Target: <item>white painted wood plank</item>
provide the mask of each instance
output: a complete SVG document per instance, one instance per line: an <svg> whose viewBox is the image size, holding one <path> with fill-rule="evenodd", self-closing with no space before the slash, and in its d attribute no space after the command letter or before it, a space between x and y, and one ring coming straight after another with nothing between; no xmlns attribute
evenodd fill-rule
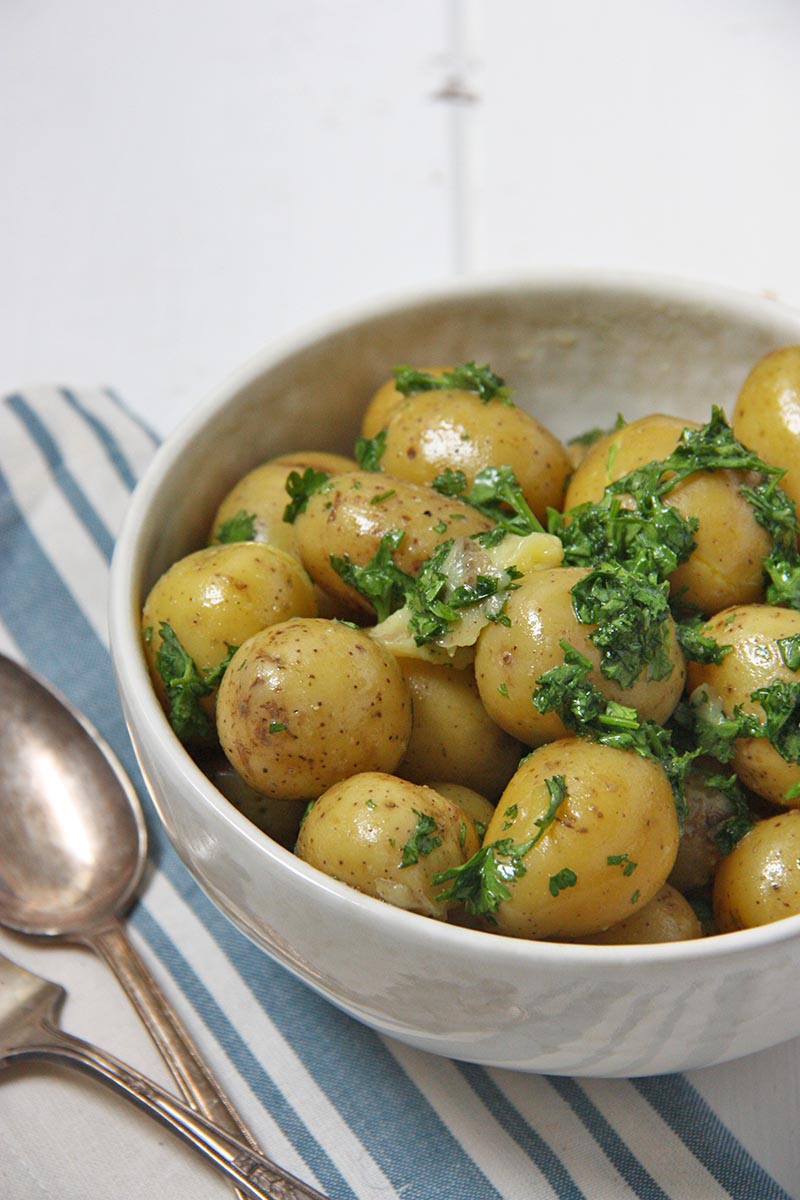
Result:
<svg viewBox="0 0 800 1200"><path fill-rule="evenodd" d="M213 0L106 4L99 0L42 0L34 5L0 5L0 151L4 180L0 195L0 390L14 390L37 382L110 383L162 431L266 341L340 308L451 275L452 260L448 105L436 98L448 74L449 13L443 0L374 5L360 0Z"/></svg>
<svg viewBox="0 0 800 1200"><path fill-rule="evenodd" d="M778 0L662 0L644 5L636 0L506 0L500 5L483 0L466 0L461 9L468 89L480 98L465 110L468 188L471 206L464 255L469 270L478 272L564 265L666 272L777 294L792 303L800 303L800 257L796 233L800 194L800 159L797 130L800 107L800 6Z"/></svg>

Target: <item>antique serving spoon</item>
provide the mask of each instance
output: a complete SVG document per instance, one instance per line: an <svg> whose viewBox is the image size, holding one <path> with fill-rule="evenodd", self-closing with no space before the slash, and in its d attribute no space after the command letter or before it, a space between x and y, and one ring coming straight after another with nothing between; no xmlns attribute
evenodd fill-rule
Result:
<svg viewBox="0 0 800 1200"><path fill-rule="evenodd" d="M19 664L0 653L0 924L19 933L57 938L90 947L112 968L167 1064L184 1098L214 1124L258 1151L257 1144L200 1057L200 1053L124 931L119 916L131 902L146 862L146 833L136 791L110 748L85 718ZM294 1189L280 1194L288 1197L318 1196L275 1167Z"/></svg>
<svg viewBox="0 0 800 1200"><path fill-rule="evenodd" d="M52 1061L70 1064L100 1080L170 1128L198 1150L256 1200L291 1200L295 1197L324 1200L321 1194L276 1168L260 1154L230 1136L122 1062L91 1044L64 1032L57 1024L57 1014L65 995L63 988L28 971L0 955L0 1068L28 1061Z"/></svg>

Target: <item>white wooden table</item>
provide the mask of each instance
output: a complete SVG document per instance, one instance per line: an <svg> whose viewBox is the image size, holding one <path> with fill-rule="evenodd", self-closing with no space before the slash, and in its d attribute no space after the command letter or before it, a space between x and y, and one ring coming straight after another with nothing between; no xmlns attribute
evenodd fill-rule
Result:
<svg viewBox="0 0 800 1200"><path fill-rule="evenodd" d="M559 0L161 0L1 0L0 16L0 394L35 383L110 384L163 435L262 343L337 311L458 278L569 266L664 272L773 294L800 306L800 7L789 0ZM38 1160L33 1142L2 1148L12 1105L37 1104L42 1081L33 1073L0 1090L0 1192L5 1200L163 1196L200 1200L230 1194L214 1175L88 1083L62 1082L64 1116ZM103 968L78 951L29 949L0 936L0 948L43 973L73 982L85 1001L68 1004L64 1022L164 1079L159 1063ZM735 1067L695 1073L694 1083L722 1107L734 1132L792 1195L800 1196L799 1144L754 1107ZM748 1070L797 1109L799 1048L795 1044L754 1057ZM78 1128L96 1130L91 1143L69 1144ZM148 1189L137 1175L147 1143Z"/></svg>

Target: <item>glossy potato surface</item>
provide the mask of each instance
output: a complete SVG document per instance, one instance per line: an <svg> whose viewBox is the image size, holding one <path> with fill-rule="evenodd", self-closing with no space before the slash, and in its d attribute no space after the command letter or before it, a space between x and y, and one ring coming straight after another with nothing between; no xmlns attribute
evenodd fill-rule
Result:
<svg viewBox="0 0 800 1200"><path fill-rule="evenodd" d="M404 658L399 660L411 697L414 715L414 725L406 754L396 772L414 782L427 782L433 778L467 786L495 801L512 776L525 749L518 741L494 722L481 701L472 666L462 669L413 658Z"/></svg>
<svg viewBox="0 0 800 1200"><path fill-rule="evenodd" d="M800 913L800 810L791 810L758 822L721 863L716 873L713 895L714 912L718 931L724 933L765 924Z"/></svg>
<svg viewBox="0 0 800 1200"><path fill-rule="evenodd" d="M217 729L224 752L240 776L259 793L279 799L314 799L335 782L364 771L392 771L403 756L411 733L411 706L405 682L394 658L370 636L341 622L318 618L290 620L261 631L238 648L222 680L217 699Z"/></svg>
<svg viewBox="0 0 800 1200"><path fill-rule="evenodd" d="M685 518L697 518L700 526L695 534L696 547L688 560L677 568L670 580L673 595L679 595L686 606L710 614L730 605L760 601L764 594L762 562L771 549L771 538L755 519L751 507L738 490L743 477L737 472L698 472L684 480L664 497ZM569 482L565 499L566 510L586 502L598 503L606 487L630 472L653 461L662 461L675 449L683 430L700 428L696 423L660 413L639 419L603 438L591 448Z"/></svg>
<svg viewBox="0 0 800 1200"><path fill-rule="evenodd" d="M599 932L623 920L652 899L664 884L674 862L678 843L678 823L672 790L661 766L636 754L573 738L553 742L534 751L521 765L502 796L484 837L484 845L507 838L519 847L537 836L549 803L548 779L561 776L568 792L555 817L523 857L525 872L508 883L511 897L502 901L494 914L500 932L525 938L575 938ZM558 886L566 871L575 882Z"/></svg>
<svg viewBox="0 0 800 1200"><path fill-rule="evenodd" d="M753 692L779 679L789 683L800 683L800 673L787 667L780 653L778 640L800 634L800 611L764 605L735 606L716 615L703 625L703 631L720 644L732 647L719 664L689 663L688 690L692 693L703 686L714 702L718 701L726 715L732 716L737 706L763 720L765 715L762 706L750 698ZM787 762L766 738L737 740L732 764L743 783L758 795L777 805L800 808L800 795L791 799L789 794L800 782L800 764Z"/></svg>
<svg viewBox="0 0 800 1200"><path fill-rule="evenodd" d="M561 643L565 640L596 666L589 679L610 699L637 708L640 715L663 723L672 712L681 696L685 677L684 657L677 642L673 620L667 617L668 656L675 665L669 677L660 681L648 680L646 667L631 688L621 688L618 683L603 676L599 668L601 654L589 637L596 626L579 622L572 608L571 588L589 572L581 567L561 567L527 574L508 598L505 611L509 624L494 623L482 630L476 648L475 671L481 699L492 719L501 727L527 745L534 746L565 736L567 731L555 713L540 714L530 699L539 677L565 660Z"/></svg>
<svg viewBox="0 0 800 1200"><path fill-rule="evenodd" d="M153 632L145 640L148 662L157 687L162 695L162 683L154 664L161 643L160 624L163 620L172 627L182 646L203 673L215 667L226 657L229 646L237 646L268 625L296 616L316 616L317 607L311 582L297 560L275 548L250 541L203 548L177 561L159 579L150 591L143 608L142 627Z"/></svg>
<svg viewBox="0 0 800 1200"><path fill-rule="evenodd" d="M474 392L438 390L413 395L391 412L386 429L386 446L381 465L387 473L420 484L429 484L447 468L462 471L470 484L480 469L490 466L510 466L531 508L540 521L545 521L547 507L561 507L565 484L571 465L566 449L554 435L523 409L496 399L485 402Z"/></svg>
<svg viewBox="0 0 800 1200"><path fill-rule="evenodd" d="M585 943L611 945L663 943L698 938L702 936L701 924L690 904L681 893L666 883L663 888L645 905L631 916L602 932L582 939Z"/></svg>
<svg viewBox="0 0 800 1200"><path fill-rule="evenodd" d="M405 909L443 919L453 904L440 898L443 887L432 882L436 874L461 865L478 849L478 839L471 821L457 804L430 788L406 781L385 773L369 772L353 776L331 787L315 801L303 821L295 848L298 856L321 871L372 896Z"/></svg>
<svg viewBox="0 0 800 1200"><path fill-rule="evenodd" d="M800 345L791 345L776 350L764 356L752 369L745 381L735 403L732 420L735 435L770 465L787 469L781 485L800 510Z"/></svg>
<svg viewBox="0 0 800 1200"><path fill-rule="evenodd" d="M332 474L355 468L355 462L344 456L321 451L304 451L277 457L262 464L243 476L226 495L216 512L209 531L209 541L213 541L222 525L242 512L253 517L254 540L271 544L299 558L294 525L283 520L284 512L291 499L285 487L289 476L294 471L302 475L307 468Z"/></svg>
<svg viewBox="0 0 800 1200"><path fill-rule="evenodd" d="M394 530L403 530L404 536L392 556L397 566L408 574L416 575L422 564L442 541L488 530L494 523L460 500L444 497L430 488L391 477L381 472L355 471L332 477L324 489L312 495L305 510L294 522L302 562L312 579L328 593L364 612L373 613L372 605L342 579L331 564L331 556L346 557L361 567L373 558L384 535Z"/></svg>

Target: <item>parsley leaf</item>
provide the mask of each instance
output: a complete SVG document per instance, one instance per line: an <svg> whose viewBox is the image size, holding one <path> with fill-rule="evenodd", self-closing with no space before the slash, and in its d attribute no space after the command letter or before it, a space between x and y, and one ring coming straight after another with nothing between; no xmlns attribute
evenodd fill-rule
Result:
<svg viewBox="0 0 800 1200"><path fill-rule="evenodd" d="M725 656L731 649L731 645L721 645L712 637L701 632L703 621L702 616L688 618L675 624L679 643L686 657L701 664L720 664Z"/></svg>
<svg viewBox="0 0 800 1200"><path fill-rule="evenodd" d="M778 647L781 658L787 668L793 671L800 671L800 633L778 639L776 643Z"/></svg>
<svg viewBox="0 0 800 1200"><path fill-rule="evenodd" d="M549 890L551 895L555 898L559 895L561 891L574 886L577 884L578 878L576 874L571 868L566 867L561 869L558 873L550 877L549 882Z"/></svg>
<svg viewBox="0 0 800 1200"><path fill-rule="evenodd" d="M167 622L162 621L159 628L161 643L155 657L155 665L164 683L169 705L169 719L173 729L182 742L188 743L212 741L214 733L212 722L198 701L212 693L219 683L237 647L229 646L225 658L212 670L202 673L197 667L192 657L185 651L173 629Z"/></svg>
<svg viewBox="0 0 800 1200"><path fill-rule="evenodd" d="M289 473L286 481L285 488L290 498L290 502L284 510L283 520L288 523L293 523L298 515L304 512L312 495L323 489L329 478L329 474L324 471L308 467L301 473L295 470Z"/></svg>
<svg viewBox="0 0 800 1200"><path fill-rule="evenodd" d="M432 481L433 488L448 497L457 496L495 522L498 527L504 531L524 536L534 532L544 532L543 527L530 508L512 469L507 466L487 466L476 473L472 486L467 491L467 478L461 470L448 467ZM485 535L477 535L479 540Z"/></svg>
<svg viewBox="0 0 800 1200"><path fill-rule="evenodd" d="M645 576L638 576L620 564L600 563L574 585L571 591L573 609L579 622L597 625L589 638L601 653L600 669L604 676L617 682L624 688L631 687L646 666L649 680L661 680L671 675L674 665L668 655L669 625L668 585L656 583Z"/></svg>
<svg viewBox="0 0 800 1200"><path fill-rule="evenodd" d="M795 764L800 762L800 682L788 682L781 680L776 681L751 693L751 699L761 705L765 714L765 721L761 733L777 751L785 761Z"/></svg>
<svg viewBox="0 0 800 1200"><path fill-rule="evenodd" d="M405 602L406 595L413 582L413 578L396 565L392 556L394 550L399 546L405 535L404 530L394 529L384 534L372 559L362 567L353 563L348 555L341 556L331 555L329 560L333 568L344 582L352 587L368 600L375 610L378 622L384 620Z"/></svg>
<svg viewBox="0 0 800 1200"><path fill-rule="evenodd" d="M381 470L380 461L385 451L387 438L387 429L382 429L373 438L361 437L357 438L354 445L354 456L361 470L377 472Z"/></svg>
<svg viewBox="0 0 800 1200"><path fill-rule="evenodd" d="M504 838L482 847L463 865L434 875L433 884L439 884L453 881L450 887L435 897L439 900L451 900L463 903L467 912L474 915L486 915L495 912L502 901L510 898L511 892L507 884L514 879L526 874L527 869L522 860L533 844L533 840L515 845L512 838Z"/></svg>
<svg viewBox="0 0 800 1200"><path fill-rule="evenodd" d="M425 857L442 844L437 832L438 828L435 820L431 815L412 809L418 818L417 824L413 833L402 849L401 867L407 867L417 863L421 857Z"/></svg>
<svg viewBox="0 0 800 1200"><path fill-rule="evenodd" d="M224 544L255 540L255 514L241 510L233 516L222 522L215 531L212 542Z"/></svg>
<svg viewBox="0 0 800 1200"><path fill-rule="evenodd" d="M494 399L508 404L512 403L509 390L505 385L505 381L491 370L487 364L480 365L473 362L468 362L463 365L435 375L407 366L396 367L393 371L396 389L406 396L434 390L454 390L476 392L485 404Z"/></svg>

